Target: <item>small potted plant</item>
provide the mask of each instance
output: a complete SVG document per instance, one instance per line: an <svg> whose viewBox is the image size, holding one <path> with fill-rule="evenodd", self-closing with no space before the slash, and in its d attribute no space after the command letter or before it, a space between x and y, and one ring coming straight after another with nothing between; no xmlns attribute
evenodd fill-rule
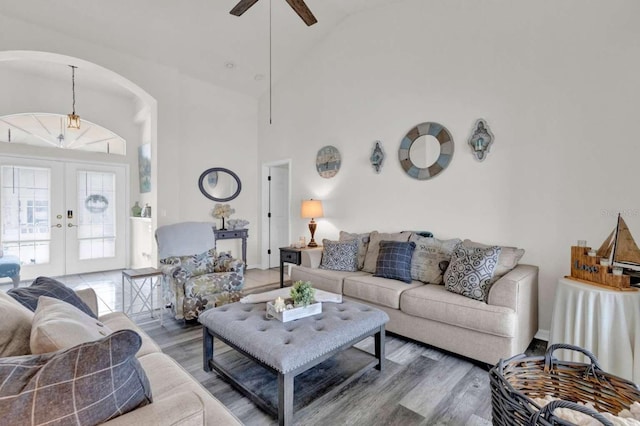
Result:
<svg viewBox="0 0 640 426"><path fill-rule="evenodd" d="M290 291L290 295L292 300L295 307L305 307L313 303L314 304L315 290L309 281L296 281L293 285Z"/></svg>

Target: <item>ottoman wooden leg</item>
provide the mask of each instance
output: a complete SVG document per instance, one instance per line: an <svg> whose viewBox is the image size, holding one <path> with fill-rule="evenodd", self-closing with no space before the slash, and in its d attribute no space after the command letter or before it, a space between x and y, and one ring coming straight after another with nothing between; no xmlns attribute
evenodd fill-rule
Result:
<svg viewBox="0 0 640 426"><path fill-rule="evenodd" d="M208 331L207 327L203 326L202 328L203 332L203 367L204 371L212 371L212 366L211 368L210 362L213 358L214 354L214 341L213 337L209 331Z"/></svg>
<svg viewBox="0 0 640 426"><path fill-rule="evenodd" d="M374 338L375 344L375 355L378 360L378 364L375 368L382 372L384 367L385 355L385 329L384 325L380 327L380 332L376 333Z"/></svg>
<svg viewBox="0 0 640 426"><path fill-rule="evenodd" d="M294 376L291 374L278 373L278 417L280 426L293 425L293 404L294 382Z"/></svg>

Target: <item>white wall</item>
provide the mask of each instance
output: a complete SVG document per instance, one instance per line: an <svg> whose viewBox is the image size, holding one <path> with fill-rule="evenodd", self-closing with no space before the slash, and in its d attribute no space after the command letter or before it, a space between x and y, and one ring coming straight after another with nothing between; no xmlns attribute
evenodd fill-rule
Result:
<svg viewBox="0 0 640 426"><path fill-rule="evenodd" d="M255 224L257 216L256 146L257 142L257 102L250 97L215 87L204 82L184 77L178 70L140 59L82 40L73 38L12 18L0 15L0 52L11 50L32 50L66 55L91 62L114 72L141 88L157 102L157 111L152 107L151 115L153 122L150 138L152 146L152 177L156 204L152 204L154 226L190 220L214 220L208 215L212 204L197 191L197 177L206 167L227 166L235 171L243 181L243 190L238 201L232 202L237 211L237 217L243 217ZM257 264L257 232L250 231L248 264ZM205 122L198 122L191 117L203 117ZM238 146L236 153L230 140Z"/></svg>
<svg viewBox="0 0 640 426"><path fill-rule="evenodd" d="M273 88L273 125L268 124L268 97L260 98L258 162L292 158L293 236L307 234L306 220L299 219L299 200L310 197L324 199L326 218L319 221L316 239L337 238L340 229L356 232L416 229L430 230L439 238L457 237L526 248L525 262L540 266L540 329L549 330L556 280L570 272L570 246L581 238L598 247L615 225L615 214L622 210L632 231L640 240L640 204L637 199L638 163L640 156L637 121L640 92L640 31L634 21L640 12L640 3L634 0L598 1L566 0L562 1L458 0L438 1L406 0L350 17ZM447 127L456 142L454 159L448 169L430 181L417 181L404 174L396 156L401 139L414 125L427 121L439 122ZM483 164L474 160L466 143L476 118L485 118L496 137L492 150ZM342 152L343 167L335 178L326 180L316 174L314 159L319 148L330 143ZM375 140L381 140L387 156L380 175L375 174L368 160Z"/></svg>

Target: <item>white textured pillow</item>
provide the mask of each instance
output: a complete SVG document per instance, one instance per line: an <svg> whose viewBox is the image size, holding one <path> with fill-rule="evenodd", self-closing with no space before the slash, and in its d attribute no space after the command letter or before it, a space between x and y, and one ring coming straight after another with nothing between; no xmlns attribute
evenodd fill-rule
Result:
<svg viewBox="0 0 640 426"><path fill-rule="evenodd" d="M30 345L32 354L41 354L70 348L80 344L97 340L111 334L112 330L96 319L91 317L72 305L61 300L40 295L31 328Z"/></svg>
<svg viewBox="0 0 640 426"><path fill-rule="evenodd" d="M411 276L413 280L418 280L426 283L437 284L443 284L443 275L447 268L451 259L452 252L456 245L462 241L460 239L440 240L430 237L423 237L413 233L409 241L415 242L416 246L411 262Z"/></svg>
<svg viewBox="0 0 640 426"><path fill-rule="evenodd" d="M525 250L514 247L499 246L501 250L492 281L494 282L501 277L516 267L518 263L525 253ZM488 248L492 246L471 241L466 238L463 242L466 247L471 248Z"/></svg>
<svg viewBox="0 0 640 426"><path fill-rule="evenodd" d="M25 355L30 354L29 341L32 321L34 314L29 310L23 306L11 296L7 295L4 291L0 291L0 317L2 321L0 328L0 357L5 357Z"/></svg>

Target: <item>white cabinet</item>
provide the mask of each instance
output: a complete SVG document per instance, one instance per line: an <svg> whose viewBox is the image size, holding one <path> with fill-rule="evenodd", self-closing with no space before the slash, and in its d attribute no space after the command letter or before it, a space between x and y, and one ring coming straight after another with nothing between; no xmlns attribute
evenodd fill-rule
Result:
<svg viewBox="0 0 640 426"><path fill-rule="evenodd" d="M130 267L133 269L152 267L152 254L154 241L152 223L151 218L134 217L130 217L131 239L131 252Z"/></svg>

